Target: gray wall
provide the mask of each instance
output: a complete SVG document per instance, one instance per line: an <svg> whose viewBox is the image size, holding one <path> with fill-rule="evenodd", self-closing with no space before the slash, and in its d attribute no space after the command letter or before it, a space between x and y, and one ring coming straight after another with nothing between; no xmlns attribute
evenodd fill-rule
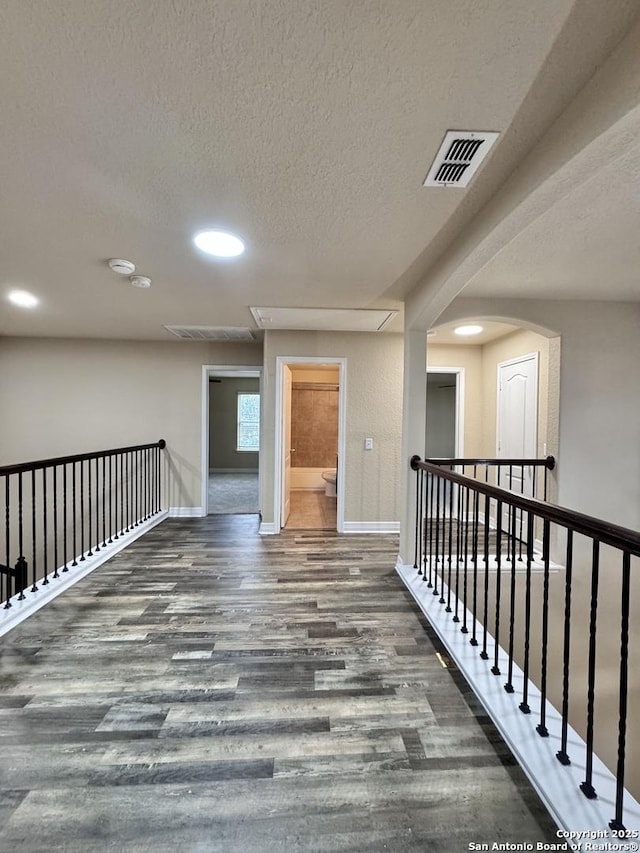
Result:
<svg viewBox="0 0 640 853"><path fill-rule="evenodd" d="M250 391L259 392L259 378L240 378L213 378L209 383L209 468L218 471L247 470L258 471L259 453L236 451L237 409L237 393L241 391Z"/></svg>
<svg viewBox="0 0 640 853"><path fill-rule="evenodd" d="M201 503L202 435L202 365L258 365L262 364L262 346L253 344L214 344L190 342L141 342L73 339L0 338L0 409L3 413L0 465L153 441L163 437L167 442L166 463L171 472L171 489L165 497L167 507L199 507Z"/></svg>

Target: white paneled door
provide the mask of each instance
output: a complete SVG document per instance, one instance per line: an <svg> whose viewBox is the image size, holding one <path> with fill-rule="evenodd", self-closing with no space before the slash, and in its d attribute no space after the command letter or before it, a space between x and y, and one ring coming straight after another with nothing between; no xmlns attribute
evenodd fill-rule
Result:
<svg viewBox="0 0 640 853"><path fill-rule="evenodd" d="M537 454L538 352L497 365L498 367L497 457L506 459L535 458ZM515 466L512 472L503 471L499 485L527 495L532 495L532 468Z"/></svg>

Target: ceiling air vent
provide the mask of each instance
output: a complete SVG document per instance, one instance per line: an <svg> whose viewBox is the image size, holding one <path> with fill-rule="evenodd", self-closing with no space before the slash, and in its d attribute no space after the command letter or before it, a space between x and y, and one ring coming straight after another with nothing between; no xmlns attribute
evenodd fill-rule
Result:
<svg viewBox="0 0 640 853"><path fill-rule="evenodd" d="M448 131L424 182L423 186L466 187L498 137L499 132Z"/></svg>
<svg viewBox="0 0 640 853"><path fill-rule="evenodd" d="M204 341L230 342L253 341L255 337L249 328L237 327L182 326L169 325L163 327L177 337L183 340Z"/></svg>

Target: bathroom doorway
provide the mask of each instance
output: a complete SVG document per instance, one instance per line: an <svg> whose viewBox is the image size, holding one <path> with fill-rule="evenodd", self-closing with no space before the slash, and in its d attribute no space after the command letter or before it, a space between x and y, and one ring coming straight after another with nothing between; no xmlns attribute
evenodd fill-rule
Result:
<svg viewBox="0 0 640 853"><path fill-rule="evenodd" d="M344 390L344 367L342 359L295 359L279 358L278 381L280 402L279 433L277 437L277 469L281 475L277 479L275 506L279 508L279 529L296 530L330 529L342 530L342 500L344 485L340 461L343 438Z"/></svg>

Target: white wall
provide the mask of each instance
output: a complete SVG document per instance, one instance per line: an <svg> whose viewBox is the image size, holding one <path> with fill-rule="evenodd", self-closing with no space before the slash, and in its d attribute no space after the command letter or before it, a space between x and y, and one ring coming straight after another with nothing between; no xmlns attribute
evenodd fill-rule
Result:
<svg viewBox="0 0 640 853"><path fill-rule="evenodd" d="M473 317L484 317L511 322L522 322L554 331L561 339L561 357L557 358L559 351L557 341L550 341L551 363L559 366L559 394L550 404L559 410L559 434L557 440L557 500L561 505L635 529L640 529L640 395L637 390L640 377L640 304L584 301L492 300L458 298L440 317L440 322L450 322ZM553 452L555 439L548 435L549 449Z"/></svg>
<svg viewBox="0 0 640 853"><path fill-rule="evenodd" d="M178 342L145 342L19 338L0 338L0 410L4 413L0 446L0 465L154 441L163 438L167 441L167 460L173 474L171 491L165 497L165 505L173 507L194 507L200 505L201 484L201 393L203 364L261 364L262 350L260 345Z"/></svg>
<svg viewBox="0 0 640 853"><path fill-rule="evenodd" d="M262 497L264 523L274 523L273 491L275 436L275 407L276 357L343 357L347 359L346 378L346 453L340 464L345 486L345 522L398 522L400 517L400 458L402 422L403 337L398 334L267 331L265 335L264 368L264 449L262 457L264 493ZM374 450L364 451L364 437L374 438Z"/></svg>

